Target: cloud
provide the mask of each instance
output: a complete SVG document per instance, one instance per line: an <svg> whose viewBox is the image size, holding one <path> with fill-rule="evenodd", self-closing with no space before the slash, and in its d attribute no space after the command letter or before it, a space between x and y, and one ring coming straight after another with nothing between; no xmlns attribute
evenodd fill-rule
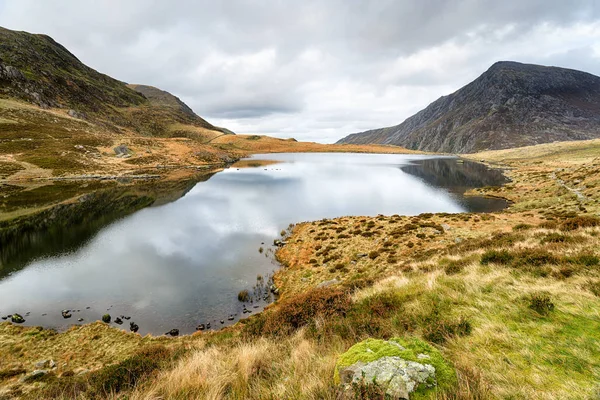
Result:
<svg viewBox="0 0 600 400"><path fill-rule="evenodd" d="M177 1L107 0L92 3L73 0L57 0L52 2L0 0L0 25L13 29L49 34L93 68L125 81L153 85L179 96L199 114L214 123L241 132L332 142L349 133L397 124L432 101L459 88L474 79L497 60L510 60L563 66L600 74L600 7L595 0L510 0L502 2L488 0L326 1L308 0L300 2L231 0L226 2L181 0Z"/></svg>

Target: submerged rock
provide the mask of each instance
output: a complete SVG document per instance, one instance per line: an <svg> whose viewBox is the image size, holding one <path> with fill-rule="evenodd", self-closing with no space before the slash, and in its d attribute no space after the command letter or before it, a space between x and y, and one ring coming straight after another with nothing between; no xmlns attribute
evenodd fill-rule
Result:
<svg viewBox="0 0 600 400"><path fill-rule="evenodd" d="M123 324L123 320L119 317L116 317L114 321L115 323L120 325Z"/></svg>
<svg viewBox="0 0 600 400"><path fill-rule="evenodd" d="M20 324L25 322L25 320L20 314L16 313L10 316L12 322L15 323Z"/></svg>
<svg viewBox="0 0 600 400"><path fill-rule="evenodd" d="M352 391L355 384L378 384L392 399L409 399L412 393L426 394L438 389L445 389L452 388L456 383L456 376L454 371L436 349L418 339L405 340L400 338L394 338L388 341L376 339L368 339L354 345L345 353L341 355L337 362L334 377L336 384L341 384L346 391Z"/></svg>
<svg viewBox="0 0 600 400"><path fill-rule="evenodd" d="M166 333L167 335L174 336L178 336L179 334L179 330L177 329L171 329L170 331Z"/></svg>
<svg viewBox="0 0 600 400"><path fill-rule="evenodd" d="M201 331L205 330L205 325L203 324L199 324L196 328L197 331Z"/></svg>

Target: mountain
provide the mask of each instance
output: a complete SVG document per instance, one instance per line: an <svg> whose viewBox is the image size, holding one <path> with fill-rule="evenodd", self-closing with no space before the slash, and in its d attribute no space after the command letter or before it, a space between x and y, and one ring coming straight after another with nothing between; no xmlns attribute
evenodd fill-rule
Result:
<svg viewBox="0 0 600 400"><path fill-rule="evenodd" d="M193 110L177 97L168 92L162 90L152 86L135 84L128 84L127 87L141 94L150 102L151 108L150 114L159 110L166 114L162 116L182 124L187 124L205 129L219 132L222 134L232 134L234 133L224 128L217 127L211 124L196 114ZM146 110L146 116L135 119L139 121L146 121L148 117L148 110Z"/></svg>
<svg viewBox="0 0 600 400"><path fill-rule="evenodd" d="M95 123L113 131L129 129L147 136L170 136L173 131L171 125L176 124L180 130L183 125L189 125L192 131L200 128L221 134L230 132L214 126L194 113L190 108L173 95L156 88L140 85L129 85L99 72L85 65L74 55L47 35L34 34L9 30L0 27L0 98L15 99L32 103L44 109L58 108L68 110L70 116Z"/></svg>
<svg viewBox="0 0 600 400"><path fill-rule="evenodd" d="M474 81L455 92L437 100L399 125L352 134L342 139L337 143L368 144L388 144L426 151L457 153L469 153L478 151L519 147L557 141L580 140L600 138L600 77L576 70L503 61L496 63Z"/></svg>

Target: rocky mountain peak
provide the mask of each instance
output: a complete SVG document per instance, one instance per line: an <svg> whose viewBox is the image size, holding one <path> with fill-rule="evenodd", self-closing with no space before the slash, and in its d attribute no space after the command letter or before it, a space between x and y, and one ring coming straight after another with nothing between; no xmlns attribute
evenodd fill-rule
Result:
<svg viewBox="0 0 600 400"><path fill-rule="evenodd" d="M587 73L569 69L528 64L509 61L501 61L494 64L478 78L452 94L442 97L399 125L350 135L342 139L337 143L370 143L393 144L420 150L459 153L524 146L555 141L590 139L600 137L600 77Z"/></svg>

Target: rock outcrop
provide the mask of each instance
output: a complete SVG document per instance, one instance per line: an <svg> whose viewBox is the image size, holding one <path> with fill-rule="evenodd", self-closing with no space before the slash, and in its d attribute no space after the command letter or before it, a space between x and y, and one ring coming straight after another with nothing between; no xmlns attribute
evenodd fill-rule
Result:
<svg viewBox="0 0 600 400"><path fill-rule="evenodd" d="M370 339L357 343L339 357L336 367L334 379L336 383L342 385L345 390L352 391L358 385L377 385L392 399L410 399L412 393L426 394L451 389L456 383L456 377L454 371L445 361L438 351L425 343L417 339L406 340L399 338L393 338L388 341L376 339Z"/></svg>
<svg viewBox="0 0 600 400"><path fill-rule="evenodd" d="M600 138L600 77L584 72L568 69L510 62L498 62L474 81L452 94L440 98L418 113L396 126L353 134L341 139L338 143L365 144L369 143L397 145L418 150L454 153L469 153L478 151L518 147L560 141Z"/></svg>

